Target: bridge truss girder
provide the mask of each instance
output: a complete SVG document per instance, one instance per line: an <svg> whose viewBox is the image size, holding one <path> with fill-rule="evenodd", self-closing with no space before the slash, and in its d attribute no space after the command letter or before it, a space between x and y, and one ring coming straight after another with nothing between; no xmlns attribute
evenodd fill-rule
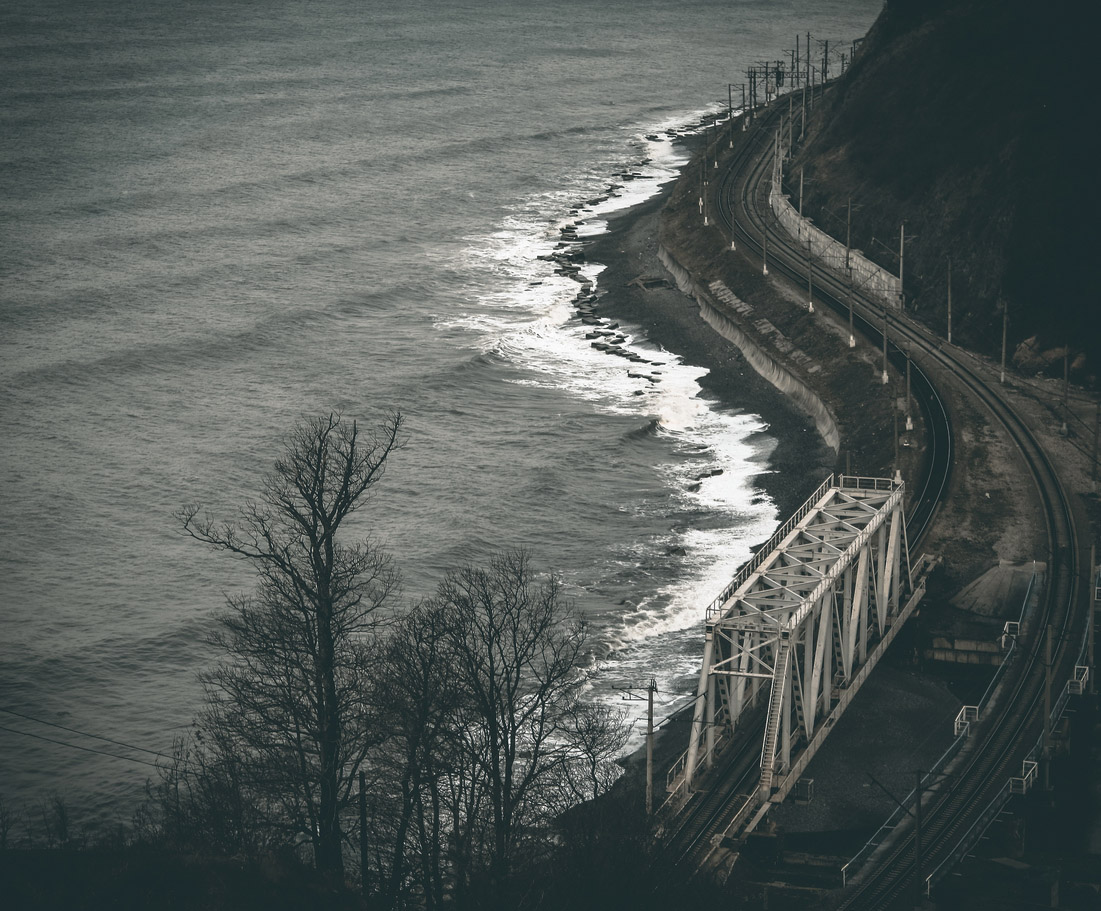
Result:
<svg viewBox="0 0 1101 911"><path fill-rule="evenodd" d="M708 610L704 655L682 784L689 790L701 765L710 765L718 739L734 732L756 706L766 705L757 804L771 799L776 777L788 773L796 762L802 768L823 738L823 726L835 721L834 707L846 700L846 690L865 677L874 645L889 635L907 592L913 589L903 510L904 486L900 480L842 477L830 478L758 554Z"/></svg>

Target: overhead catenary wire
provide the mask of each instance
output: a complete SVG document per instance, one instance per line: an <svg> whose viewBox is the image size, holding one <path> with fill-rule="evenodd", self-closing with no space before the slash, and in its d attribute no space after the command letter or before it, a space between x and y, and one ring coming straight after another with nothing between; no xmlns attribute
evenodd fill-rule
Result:
<svg viewBox="0 0 1101 911"><path fill-rule="evenodd" d="M45 736L0 725L0 730L29 737L50 743L116 759L140 764L159 769L163 767L159 764L142 758L124 756L114 753L51 738Z"/></svg>
<svg viewBox="0 0 1101 911"><path fill-rule="evenodd" d="M6 708L0 707L0 711L19 717L32 722L49 726L71 733L109 743L118 746L156 756L160 758L171 760L173 757L159 751L138 746L104 736L83 731L70 727ZM27 733L15 729L3 728L5 730L12 730L17 733ZM61 743L66 742L54 741Z"/></svg>

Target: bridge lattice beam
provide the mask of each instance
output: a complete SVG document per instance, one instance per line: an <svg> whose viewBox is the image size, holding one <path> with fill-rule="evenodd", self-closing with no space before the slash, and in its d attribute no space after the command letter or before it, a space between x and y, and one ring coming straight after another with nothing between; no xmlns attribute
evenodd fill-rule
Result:
<svg viewBox="0 0 1101 911"><path fill-rule="evenodd" d="M788 771L807 745L819 743L822 725L851 683L867 664L872 646L888 634L912 585L903 511L903 482L840 476L826 483L709 608L703 661L682 785L689 790L702 763L710 765L718 735L732 733L754 706L766 702L758 802L770 799L774 778Z"/></svg>

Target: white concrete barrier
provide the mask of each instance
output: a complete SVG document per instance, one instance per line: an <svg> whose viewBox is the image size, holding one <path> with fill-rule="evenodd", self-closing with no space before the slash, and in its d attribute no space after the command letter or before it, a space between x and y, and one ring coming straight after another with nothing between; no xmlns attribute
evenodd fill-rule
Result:
<svg viewBox="0 0 1101 911"><path fill-rule="evenodd" d="M774 187L770 193L770 206L785 230L806 250L809 236L812 255L840 274L846 274L846 246L812 224L810 220L801 216L791 204L789 198ZM852 273L853 288L870 291L892 306L900 307L900 282L898 277L872 262L857 251L850 251L848 258Z"/></svg>

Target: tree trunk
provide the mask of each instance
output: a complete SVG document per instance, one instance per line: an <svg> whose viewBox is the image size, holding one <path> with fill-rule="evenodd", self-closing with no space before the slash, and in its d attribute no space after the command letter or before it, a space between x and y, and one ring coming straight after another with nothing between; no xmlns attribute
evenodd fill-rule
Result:
<svg viewBox="0 0 1101 911"><path fill-rule="evenodd" d="M342 876L344 872L341 829L339 823L339 765L341 734L341 721L336 692L334 647L331 626L331 604L323 603L318 609L318 659L324 703L321 708L320 769L320 800L317 868L322 872Z"/></svg>

